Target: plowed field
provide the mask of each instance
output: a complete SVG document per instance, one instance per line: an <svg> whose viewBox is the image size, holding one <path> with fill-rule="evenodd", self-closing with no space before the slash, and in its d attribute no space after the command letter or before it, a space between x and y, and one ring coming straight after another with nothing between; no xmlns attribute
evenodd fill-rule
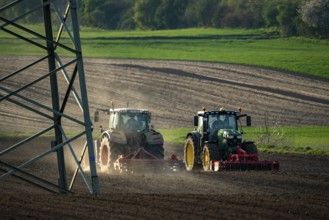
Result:
<svg viewBox="0 0 329 220"><path fill-rule="evenodd" d="M329 199L329 158L324 156L286 155L262 153L260 157L264 160L279 160L282 168L277 172L254 171L209 173L201 172L188 173L184 172L131 174L99 174L100 187L101 193L97 196L89 194L82 178L78 177L73 189L74 194L55 195L35 187L11 176L0 181L0 211L1 219L176 219L231 219L236 218L259 219L327 219ZM329 125L329 82L315 78L299 76L295 74L261 68L217 63L164 61L92 59L85 59L85 66L91 112L96 108L109 106L111 99L117 100L117 107L127 106L147 108L151 110L153 123L156 128L192 127L193 115L204 105L211 109L223 106L229 109L242 107L243 111L253 116L253 124L257 125L265 120L282 125ZM0 131L24 131L35 130L46 127L50 122L7 101L2 101L0 112ZM1 161L14 165L23 163L49 148L51 138L42 137L30 144L1 157ZM29 172L55 183L57 179L56 155L52 154L24 169ZM39 77L46 71L46 62L34 67L31 71L20 74L0 84L11 91L17 89ZM46 105L51 103L49 80L46 79L19 93ZM0 57L1 66L0 78L36 59L35 57ZM23 139L18 137L10 138L0 137L0 151ZM177 152L178 156L182 157L182 146L165 144L166 152ZM66 114L78 115L78 107L70 107L74 99L70 99ZM67 82L63 80L59 82L61 100L65 94L64 85ZM73 166L67 161L68 182L73 173ZM71 122L66 120L66 127L80 128ZM84 141L79 141L73 147L78 149ZM75 85L77 91L80 85Z"/></svg>
<svg viewBox="0 0 329 220"><path fill-rule="evenodd" d="M129 107L147 108L151 110L153 114L152 121L156 128L193 127L193 115L204 106L210 109L217 109L223 107L237 110L240 106L244 112L253 116L253 126L266 121L271 124L288 125L329 125L329 80L302 76L290 73L260 68L227 64L199 62L167 61L92 59L85 59L85 71L88 91L90 111L94 112L95 108L105 108L110 106L110 101L115 99L117 107ZM2 103L0 112L1 122L0 130L23 130L44 127L45 119L7 101ZM0 85L12 91L20 88L47 73L47 61L34 66L28 71L15 75ZM51 98L49 78L47 78L18 93L35 100L51 107ZM0 75L2 77L36 60L36 57L0 57L1 66ZM75 116L82 113L76 105L71 105L74 101L71 94L65 113ZM63 99L66 90L67 84L60 71L58 75L60 98ZM66 71L71 74L73 66L69 66ZM19 119L19 126L11 121ZM102 121L107 121L105 113L100 115L104 117ZM77 82L74 87L79 91L79 86ZM65 59L63 63L70 61L72 59ZM22 100L13 96L13 100ZM14 112L20 112L19 116Z"/></svg>

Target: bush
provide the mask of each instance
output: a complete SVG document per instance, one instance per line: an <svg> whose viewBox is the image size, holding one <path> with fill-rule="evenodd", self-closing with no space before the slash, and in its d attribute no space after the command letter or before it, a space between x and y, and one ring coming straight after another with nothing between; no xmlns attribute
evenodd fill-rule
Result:
<svg viewBox="0 0 329 220"><path fill-rule="evenodd" d="M329 35L329 0L312 0L307 2L303 5L299 11L301 15L302 21L306 23L308 26L310 28L317 34L321 36L328 37Z"/></svg>

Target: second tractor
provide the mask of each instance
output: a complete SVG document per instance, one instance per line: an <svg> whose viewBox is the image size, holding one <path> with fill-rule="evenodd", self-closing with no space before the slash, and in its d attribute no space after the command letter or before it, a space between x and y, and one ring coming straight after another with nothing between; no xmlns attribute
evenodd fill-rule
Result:
<svg viewBox="0 0 329 220"><path fill-rule="evenodd" d="M221 170L279 170L279 163L275 161L258 161L258 151L254 142L250 141L243 141L242 137L243 133L240 120L242 118L246 118L247 127L251 125L251 117L238 111L226 111L223 107L219 110L209 111L204 108L203 110L198 112L194 119L195 130L187 134L184 149L184 158L186 170L190 171L202 168L204 171L212 170L216 171Z"/></svg>

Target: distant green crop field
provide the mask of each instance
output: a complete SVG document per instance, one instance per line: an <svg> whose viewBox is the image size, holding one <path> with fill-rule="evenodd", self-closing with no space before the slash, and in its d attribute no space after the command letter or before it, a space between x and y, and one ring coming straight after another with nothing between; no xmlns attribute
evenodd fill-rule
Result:
<svg viewBox="0 0 329 220"><path fill-rule="evenodd" d="M255 141L260 151L264 151L284 153L293 153L310 154L325 155L329 155L329 126L305 126L301 127L281 127L276 130L282 131L283 135L282 140L276 145L260 143L260 129L252 127L253 128L245 128L243 129L245 133L243 137L244 140L250 140ZM185 140L186 134L194 129L181 128L180 129L160 130L164 137L165 142L181 144L183 147ZM272 133L273 136L277 135Z"/></svg>
<svg viewBox="0 0 329 220"><path fill-rule="evenodd" d="M282 38L277 36L273 31L265 29L252 30L238 29L211 29L199 28L175 30L149 31L110 31L88 28L82 28L81 33L81 40L84 57L127 58L148 59L188 60L200 61L223 62L245 64L268 67L297 72L303 74L314 75L329 78L329 41L295 37ZM29 45L20 39L16 39L0 30L0 55L35 55L43 53L42 49ZM61 43L72 46L68 39L68 35L64 33ZM72 56L72 54L60 48L57 53L68 56ZM29 27L41 33L43 32L41 26L36 25ZM34 39L29 33L26 37Z"/></svg>

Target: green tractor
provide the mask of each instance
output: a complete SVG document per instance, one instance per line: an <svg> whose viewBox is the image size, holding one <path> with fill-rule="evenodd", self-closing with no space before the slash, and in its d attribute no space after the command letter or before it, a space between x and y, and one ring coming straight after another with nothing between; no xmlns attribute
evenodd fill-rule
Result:
<svg viewBox="0 0 329 220"><path fill-rule="evenodd" d="M95 146L96 163L101 171L116 170L122 168L122 163L118 163L121 161L130 161L140 159L162 160L164 157L164 149L163 145L164 143L163 136L158 132L153 129L153 126L150 126L151 114L148 110L144 109L126 108L111 108L107 109L98 109L95 113L95 122L99 121L99 115L98 111L103 111L109 115L109 126L105 130L101 125L101 133L100 145Z"/></svg>
<svg viewBox="0 0 329 220"><path fill-rule="evenodd" d="M279 167L279 163L275 161L258 161L258 151L256 145L251 141L242 141L243 132L240 125L241 125L240 118L246 118L246 125L251 127L251 117L245 114L241 114L241 109L239 112L233 111L227 111L223 108L216 111L207 111L204 107L203 111L199 111L198 114L194 118L194 125L196 129L186 135L186 141L184 147L184 157L185 167L187 171L197 170L201 168L206 171L211 170L215 171L222 170L247 170L251 169L262 170L277 170Z"/></svg>

